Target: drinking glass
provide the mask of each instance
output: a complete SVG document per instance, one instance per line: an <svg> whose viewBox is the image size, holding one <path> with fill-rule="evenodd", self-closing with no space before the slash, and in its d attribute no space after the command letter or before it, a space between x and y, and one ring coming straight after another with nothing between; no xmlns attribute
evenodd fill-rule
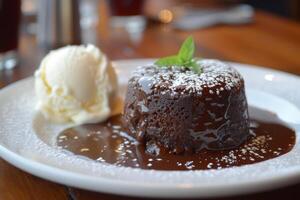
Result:
<svg viewBox="0 0 300 200"><path fill-rule="evenodd" d="M15 67L17 65L18 61L18 52L17 54L18 44L19 28L21 13L21 0L0 0L0 70L7 69L11 69Z"/></svg>
<svg viewBox="0 0 300 200"><path fill-rule="evenodd" d="M120 28L125 29L125 30L129 35L131 41L135 44L139 42L142 36L143 30L145 29L146 21L145 17L143 16L143 12L144 0L108 0L110 9L111 17L110 23L112 28Z"/></svg>

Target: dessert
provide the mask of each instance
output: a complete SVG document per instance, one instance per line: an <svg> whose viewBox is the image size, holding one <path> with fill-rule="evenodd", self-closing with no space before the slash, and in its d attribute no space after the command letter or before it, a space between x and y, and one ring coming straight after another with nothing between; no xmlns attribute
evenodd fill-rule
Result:
<svg viewBox="0 0 300 200"><path fill-rule="evenodd" d="M156 153L157 147L161 146L175 153L190 152L196 152L202 149L217 150L229 149L237 147L247 140L249 133L249 121L248 110L244 87L244 81L240 74L233 68L224 63L214 60L201 60L196 63L190 63L188 65L201 67L201 72L196 71L191 68L179 65L161 66L156 65L141 67L135 71L128 83L128 89L125 102L124 115L124 120L129 130L129 134L136 138L140 142L145 143L148 151L152 153ZM167 64L171 64L168 60Z"/></svg>
<svg viewBox="0 0 300 200"><path fill-rule="evenodd" d="M124 112L124 119L132 135L139 141L143 141L151 145L156 144L161 145L176 153L198 151L204 148L212 150L217 150L233 148L237 147L247 139L249 135L249 121L247 103L244 88L244 81L238 72L229 66L219 61L211 60L203 60L199 62L202 68L202 72L200 75L183 68L159 68L155 66L149 66L140 68L134 73L133 77L129 80Z"/></svg>
<svg viewBox="0 0 300 200"><path fill-rule="evenodd" d="M85 123L94 123L104 121L110 116L111 110L110 102L116 93L117 87L117 81L115 73L110 62L104 54L96 47L92 45L82 46L67 46L50 52L42 61L39 68L35 74L35 86L38 102L37 109L41 111L46 118L55 122L70 122L78 125Z"/></svg>

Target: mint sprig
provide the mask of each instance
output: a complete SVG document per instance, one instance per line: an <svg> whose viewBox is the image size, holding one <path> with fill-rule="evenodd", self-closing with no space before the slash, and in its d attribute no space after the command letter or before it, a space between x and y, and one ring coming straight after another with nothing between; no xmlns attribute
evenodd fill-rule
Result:
<svg viewBox="0 0 300 200"><path fill-rule="evenodd" d="M200 65L197 63L195 58L194 57L195 48L195 44L193 39L190 35L183 43L178 53L175 55L170 56L161 58L155 62L156 65L162 67L170 67L174 66L175 67L184 67L189 69L193 71L198 74L200 74L202 71Z"/></svg>

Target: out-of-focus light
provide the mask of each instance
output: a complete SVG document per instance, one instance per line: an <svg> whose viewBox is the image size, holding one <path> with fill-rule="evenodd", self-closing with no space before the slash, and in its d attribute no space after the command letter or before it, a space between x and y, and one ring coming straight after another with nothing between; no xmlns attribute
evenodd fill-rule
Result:
<svg viewBox="0 0 300 200"><path fill-rule="evenodd" d="M170 10L166 9L164 9L160 11L158 15L160 21L164 23L170 23L173 19L173 14Z"/></svg>
<svg viewBox="0 0 300 200"><path fill-rule="evenodd" d="M267 74L264 76L265 80L269 81L273 81L274 77L275 78L273 74Z"/></svg>

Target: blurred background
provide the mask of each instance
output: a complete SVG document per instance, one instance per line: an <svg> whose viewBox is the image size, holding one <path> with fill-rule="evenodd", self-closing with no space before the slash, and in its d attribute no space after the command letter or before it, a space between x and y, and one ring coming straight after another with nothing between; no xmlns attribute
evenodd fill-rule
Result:
<svg viewBox="0 0 300 200"><path fill-rule="evenodd" d="M216 58L276 67L276 59L272 61L257 55L256 50L252 45L254 39L260 47L268 48L264 51L272 51L269 45L275 45L272 34L258 35L262 26L271 26L274 20L279 20L282 24L287 23L297 24L300 20L300 0L160 0L40 0L0 0L0 69L11 69L17 66L37 66L42 57L50 50L69 44L83 44L92 43L97 45L112 59L118 59L152 57L159 57L176 52L179 45L186 36L193 34L197 42L199 56ZM299 63L293 63L293 59L286 62L294 67ZM237 53L227 52L223 45L227 45L228 49ZM294 47L288 46L289 51L299 50ZM275 31L276 27L270 27L269 31ZM258 57L256 61L252 60L254 55ZM283 28L278 26L278 30ZM155 51L158 47L160 51Z"/></svg>

